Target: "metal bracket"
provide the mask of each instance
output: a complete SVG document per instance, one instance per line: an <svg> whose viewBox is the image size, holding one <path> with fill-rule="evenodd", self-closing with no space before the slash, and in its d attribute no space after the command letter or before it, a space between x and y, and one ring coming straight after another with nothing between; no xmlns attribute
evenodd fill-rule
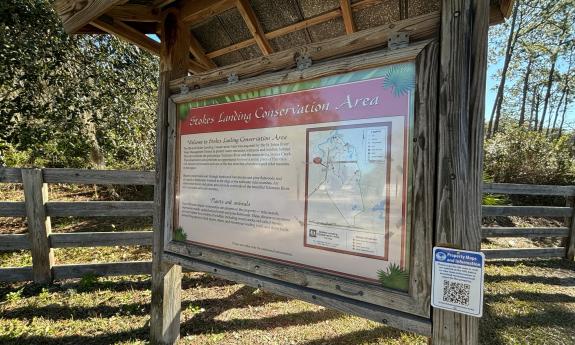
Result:
<svg viewBox="0 0 575 345"><path fill-rule="evenodd" d="M238 77L237 73L232 73L227 76L228 85L229 85L237 83L239 81L239 77Z"/></svg>
<svg viewBox="0 0 575 345"><path fill-rule="evenodd" d="M311 57L307 54L303 54L298 56L297 56L295 60L296 64L296 68L298 71L302 71L312 66L312 61Z"/></svg>
<svg viewBox="0 0 575 345"><path fill-rule="evenodd" d="M185 84L181 84L183 85L180 85L180 94L182 95L186 94L190 91L189 87Z"/></svg>
<svg viewBox="0 0 575 345"><path fill-rule="evenodd" d="M396 32L391 35L388 40L388 48L389 50L393 50L406 47L409 45L409 34L406 32Z"/></svg>

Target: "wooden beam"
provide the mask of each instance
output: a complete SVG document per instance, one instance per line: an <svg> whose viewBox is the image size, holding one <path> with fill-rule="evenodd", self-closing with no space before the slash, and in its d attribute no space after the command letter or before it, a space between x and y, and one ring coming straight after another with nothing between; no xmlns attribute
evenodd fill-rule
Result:
<svg viewBox="0 0 575 345"><path fill-rule="evenodd" d="M236 4L235 0L196 0L194 1L188 1L184 2L180 10L182 19L184 22L191 23L196 23L216 15L229 9L233 8Z"/></svg>
<svg viewBox="0 0 575 345"><path fill-rule="evenodd" d="M502 14L504 18L509 18L512 13L515 2L515 0L500 0L500 6L499 6L501 13Z"/></svg>
<svg viewBox="0 0 575 345"><path fill-rule="evenodd" d="M127 4L125 5L115 6L109 10L106 14L118 20L123 21L150 22L160 22L159 12L156 8L144 5L136 4Z"/></svg>
<svg viewBox="0 0 575 345"><path fill-rule="evenodd" d="M183 21L183 11L176 9L170 9L165 12L161 22L162 40L161 44L158 106L156 134L156 178L154 192L154 229L152 251L152 284L150 334L150 340L152 344L173 344L178 341L180 330L181 290L181 266L172 264L164 261L162 256L164 249L166 231L171 231L164 226L166 216L172 216L165 213L166 199L167 154L168 120L170 98L169 81L177 78L186 76L188 70L190 33L189 25ZM197 3L196 1L187 1L186 5Z"/></svg>
<svg viewBox="0 0 575 345"><path fill-rule="evenodd" d="M308 54L312 60L317 61L338 56L342 56L352 53L356 53L377 47L382 48L386 45L390 35L398 31L404 31L410 33L410 39L414 42L435 36L439 27L439 15L436 11L416 18L411 18L391 24L364 30L348 35L338 37L300 47L290 49L265 56L225 66L203 73L189 77L176 79L170 82L171 89L175 92L179 91L182 84L192 87L208 84L221 80L231 73L236 73L241 78L247 77L291 67L295 65L295 57L301 54Z"/></svg>
<svg viewBox="0 0 575 345"><path fill-rule="evenodd" d="M204 72L208 69L203 65L201 64L197 61L190 59L188 61L188 68L191 73L195 74L199 73Z"/></svg>
<svg viewBox="0 0 575 345"><path fill-rule="evenodd" d="M318 15L273 31L265 33L265 36L268 40L288 34L292 32L298 31L314 25L320 24L342 16L342 11L340 7L335 9ZM257 43L253 37L249 39L217 50L206 54L210 58L214 58ZM352 11L355 12L381 3L381 0L363 0L351 4Z"/></svg>
<svg viewBox="0 0 575 345"><path fill-rule="evenodd" d="M479 252L481 241L482 158L483 152L483 134L485 102L485 90L487 63L487 49L489 1L481 0L441 0L441 14L440 71L438 80L439 104L438 141L432 144L438 145L437 167L436 225L435 245L442 245ZM440 309L433 307L433 345L477 345L479 336L479 318Z"/></svg>
<svg viewBox="0 0 575 345"><path fill-rule="evenodd" d="M121 4L126 2L126 0L56 0L54 6L56 11L62 20L64 30L68 33L74 33L76 32L85 25L94 20L116 5Z"/></svg>
<svg viewBox="0 0 575 345"><path fill-rule="evenodd" d="M145 50L158 56L160 52L160 44L147 36L128 25L118 20L110 19L110 21L101 19L96 19L91 22L92 25L108 33L135 44Z"/></svg>
<svg viewBox="0 0 575 345"><path fill-rule="evenodd" d="M254 38L260 49L263 55L268 55L273 52L273 50L270 45L266 37L262 27L250 4L249 4L247 0L237 0L237 8L244 20L249 30Z"/></svg>
<svg viewBox="0 0 575 345"><path fill-rule="evenodd" d="M33 279L35 283L45 284L52 282L52 267L54 264L54 254L50 245L49 236L51 232L51 223L46 211L45 205L48 198L48 189L47 184L43 181L41 169L22 169L22 175L25 199L27 223L31 244L31 248L33 267Z"/></svg>
<svg viewBox="0 0 575 345"><path fill-rule="evenodd" d="M346 31L347 35L356 31L356 26L354 21L353 16L350 0L340 0L340 6L342 13L343 20Z"/></svg>
<svg viewBox="0 0 575 345"><path fill-rule="evenodd" d="M216 68L217 66L211 59L206 56L205 51L194 35L191 32L190 37L190 48L189 48L191 53L198 62L206 68L209 69Z"/></svg>
<svg viewBox="0 0 575 345"><path fill-rule="evenodd" d="M240 49L256 44L256 42L254 38L250 38L250 39L237 43L227 47L225 47L209 53L206 53L206 56L211 59Z"/></svg>

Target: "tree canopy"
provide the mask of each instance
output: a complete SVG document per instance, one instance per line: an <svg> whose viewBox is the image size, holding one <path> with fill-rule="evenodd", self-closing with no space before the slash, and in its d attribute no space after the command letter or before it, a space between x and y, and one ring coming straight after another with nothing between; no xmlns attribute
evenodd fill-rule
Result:
<svg viewBox="0 0 575 345"><path fill-rule="evenodd" d="M63 31L61 23L48 0L5 0L0 3L0 162L8 165L58 167L98 167L148 169L153 167L158 66L157 58L142 50L108 35L84 35L70 36Z"/></svg>

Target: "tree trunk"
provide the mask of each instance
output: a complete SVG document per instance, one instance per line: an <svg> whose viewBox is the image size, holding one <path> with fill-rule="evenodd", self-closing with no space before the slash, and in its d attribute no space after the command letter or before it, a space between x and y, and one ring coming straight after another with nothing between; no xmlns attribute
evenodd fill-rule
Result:
<svg viewBox="0 0 575 345"><path fill-rule="evenodd" d="M554 53L551 58L552 63L548 78L546 94L544 99L544 103L539 130L541 132L543 128L544 122L546 115L548 105L552 87L553 85L553 78L554 76L557 57L557 53Z"/></svg>
<svg viewBox="0 0 575 345"><path fill-rule="evenodd" d="M561 97L558 104L556 109L552 127L550 131L551 135L556 128L556 126L560 109L565 97L566 87L564 87L562 91Z"/></svg>
<svg viewBox="0 0 575 345"><path fill-rule="evenodd" d="M503 101L503 96L509 64L511 59L517 38L515 28L519 5L519 1L517 1L514 7L510 30L507 42L504 63L502 71L500 83L499 83L496 96L492 110L489 122L487 136L489 139L498 130L501 108Z"/></svg>
<svg viewBox="0 0 575 345"><path fill-rule="evenodd" d="M531 98L530 111L530 116L528 125L528 129L531 130L533 127L533 125L535 110L536 99L537 87L535 87L532 92ZM535 127L536 129L536 124Z"/></svg>
<svg viewBox="0 0 575 345"><path fill-rule="evenodd" d="M534 126L534 130L537 130L538 128L539 120L538 122L539 115L540 99L540 95L538 91L537 91L535 103L535 109Z"/></svg>
<svg viewBox="0 0 575 345"><path fill-rule="evenodd" d="M530 56L529 60L524 78L522 97L522 101L519 120L519 126L523 126L525 119L525 111L527 96L530 73L531 73L532 59Z"/></svg>
<svg viewBox="0 0 575 345"><path fill-rule="evenodd" d="M559 125L558 137L561 137L564 123L565 118L566 114L567 108L570 102L569 99L569 88L567 88L565 95L565 101L563 106L563 110L561 120L560 127Z"/></svg>

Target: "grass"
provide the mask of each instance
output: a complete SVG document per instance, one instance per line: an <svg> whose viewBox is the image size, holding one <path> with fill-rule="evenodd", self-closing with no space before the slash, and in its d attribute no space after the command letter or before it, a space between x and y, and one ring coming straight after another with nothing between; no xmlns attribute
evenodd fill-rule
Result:
<svg viewBox="0 0 575 345"><path fill-rule="evenodd" d="M183 280L181 327L181 344L189 345L226 344L258 345L263 344L299 345L400 344L428 344L423 337L389 328L376 323L296 300L280 297L255 289L200 273L186 273ZM81 279L60 281L46 286L30 283L0 284L0 345L102 344L136 345L149 343L150 279L146 276L108 277L87 276ZM575 263L562 260L516 261L491 261L486 269L485 311L480 325L481 345L575 344ZM77 248L55 249L56 264L87 262L150 260L149 247L119 247L101 248ZM151 225L150 219L78 218L53 218L53 229L57 232L98 231L115 231L149 229ZM30 265L31 259L28 251L0 252L0 267ZM0 232L25 232L25 226L17 219L0 218ZM72 189L52 192L60 198L93 198L89 191ZM18 189L8 190L8 197L16 200ZM4 198L5 190L1 190L0 200ZM498 243L487 243L492 247Z"/></svg>
<svg viewBox="0 0 575 345"><path fill-rule="evenodd" d="M255 289L200 273L186 273L183 280L181 328L182 344L243 344L247 345L272 344L338 345L351 344L427 344L423 337L399 331L368 321L300 301L283 298ZM0 344L11 344L148 344L150 296L150 280L144 276L106 278L86 277L81 280L66 280L45 287L30 283L0 285ZM575 344L575 264L562 260L538 261L502 261L490 263L487 268L486 281L485 313L480 325L481 343L486 345L511 344Z"/></svg>

